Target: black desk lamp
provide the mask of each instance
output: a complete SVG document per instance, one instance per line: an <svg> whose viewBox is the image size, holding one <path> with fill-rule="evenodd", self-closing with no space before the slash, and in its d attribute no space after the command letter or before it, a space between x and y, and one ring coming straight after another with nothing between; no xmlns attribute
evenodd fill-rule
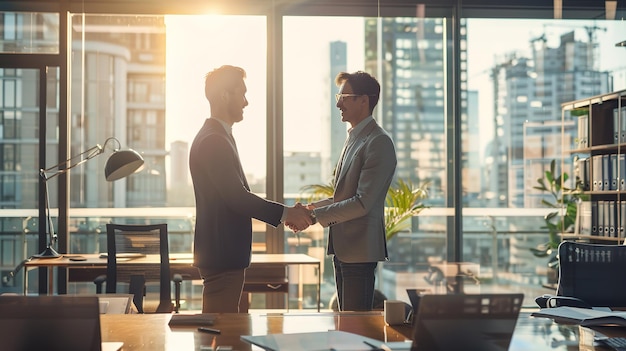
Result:
<svg viewBox="0 0 626 351"><path fill-rule="evenodd" d="M71 169L86 162L91 159L104 153L106 145L111 141L117 142L118 147L108 159L105 166L105 179L108 181L114 181L128 176L136 172L143 165L144 161L141 155L132 149L124 150L120 150L121 145L118 139L111 137L106 140L102 146L98 144L78 155L72 157L67 160L49 168L40 170L40 176L44 183L45 199L45 205L47 224L45 229L48 235L48 241L47 248L40 253L32 256L38 258L55 258L60 256L53 247L57 239L50 214L50 208L47 181L59 175L67 172ZM71 161L82 157L82 159L74 164L70 164L67 168L59 169L59 167ZM53 171L54 173L47 175Z"/></svg>

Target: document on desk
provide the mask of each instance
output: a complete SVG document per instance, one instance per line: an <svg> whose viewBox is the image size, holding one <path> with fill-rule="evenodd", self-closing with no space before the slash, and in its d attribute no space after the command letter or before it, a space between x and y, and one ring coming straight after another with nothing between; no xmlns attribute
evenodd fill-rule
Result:
<svg viewBox="0 0 626 351"><path fill-rule="evenodd" d="M593 326L609 326L613 325L622 326L626 326L626 312L620 311L601 310L564 306L551 308L544 308L537 312L534 312L530 315L537 317L546 317L554 319L556 322L561 321L579 324L579 325L588 327Z"/></svg>
<svg viewBox="0 0 626 351"><path fill-rule="evenodd" d="M290 334L274 334L254 336L248 335L241 336L242 340L267 350L276 351L320 351L324 350L345 351L361 351L374 349L371 344L383 350L400 351L410 351L411 342L399 342L385 343L378 340L347 332L333 330L325 332L296 333Z"/></svg>

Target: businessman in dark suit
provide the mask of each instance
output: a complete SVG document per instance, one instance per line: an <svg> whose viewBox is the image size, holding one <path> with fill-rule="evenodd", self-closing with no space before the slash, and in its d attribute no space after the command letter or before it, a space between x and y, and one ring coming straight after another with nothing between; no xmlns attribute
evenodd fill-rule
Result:
<svg viewBox="0 0 626 351"><path fill-rule="evenodd" d="M335 187L333 197L307 205L314 219L324 227L329 227L329 233L327 254L333 255L334 270L339 308L343 311L366 311L372 309L376 268L378 261L383 261L388 258L385 229L384 208L386 195L395 172L397 162L394 144L390 136L377 124L372 115L373 111L379 100L380 86L376 79L366 72L359 71L354 73L343 72L337 75L336 83L339 87L339 92L336 96L337 106L341 111L342 121L350 124L349 136L345 143L342 155L335 169Z"/></svg>
<svg viewBox="0 0 626 351"><path fill-rule="evenodd" d="M252 227L252 217L276 227L282 222L297 223L296 227L307 227L311 222L310 211L298 204L293 207L287 207L279 203L267 200L251 193L241 165L235 141L231 133L232 125L243 120L243 110L248 104L246 97L245 72L242 68L224 65L208 73L205 78L205 94L210 104L211 114L197 134L190 149L189 165L193 183L196 203L196 221L194 239L194 266L198 267L203 283L203 313L216 313L237 312L242 292L246 269L251 261Z"/></svg>

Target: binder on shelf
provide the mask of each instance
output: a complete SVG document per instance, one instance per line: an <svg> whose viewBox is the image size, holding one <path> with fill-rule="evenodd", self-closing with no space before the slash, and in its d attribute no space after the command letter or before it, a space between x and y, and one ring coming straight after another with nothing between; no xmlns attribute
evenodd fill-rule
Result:
<svg viewBox="0 0 626 351"><path fill-rule="evenodd" d="M600 236L604 236L604 201L597 201L597 222L597 235Z"/></svg>
<svg viewBox="0 0 626 351"><path fill-rule="evenodd" d="M610 190L610 186L611 182L610 180L611 176L610 161L609 155L608 154L604 154L603 156L602 154L602 178L603 186L601 190Z"/></svg>
<svg viewBox="0 0 626 351"><path fill-rule="evenodd" d="M603 201L603 212L604 216L603 223L603 227L604 237L609 237L610 233L610 219L611 219L609 210L610 206L609 205L610 201L606 200L608 201Z"/></svg>
<svg viewBox="0 0 626 351"><path fill-rule="evenodd" d="M617 164L618 162L618 171L619 183L618 181L619 186L618 190L626 190L626 155L624 154L619 154Z"/></svg>
<svg viewBox="0 0 626 351"><path fill-rule="evenodd" d="M613 111L613 126L614 144L617 144L621 142L622 134L622 122L619 113L619 111L616 107Z"/></svg>
<svg viewBox="0 0 626 351"><path fill-rule="evenodd" d="M616 237L615 232L616 234L615 215L615 201L611 200L607 201L608 209L608 216L607 214L608 222L608 232L607 236L610 237Z"/></svg>
<svg viewBox="0 0 626 351"><path fill-rule="evenodd" d="M597 236L598 234L598 205L596 201L591 201L591 235L593 236Z"/></svg>
<svg viewBox="0 0 626 351"><path fill-rule="evenodd" d="M578 117L577 133L578 141L577 145L578 149L583 149L589 146L588 138L589 140L588 134L588 130L589 120L588 115L583 115Z"/></svg>
<svg viewBox="0 0 626 351"><path fill-rule="evenodd" d="M602 155L593 155L592 158L592 181L593 191L600 191L603 189L602 172Z"/></svg>
<svg viewBox="0 0 626 351"><path fill-rule="evenodd" d="M619 179L618 170L618 155L616 154L610 154L609 157L610 182L610 186L609 190L618 190Z"/></svg>
<svg viewBox="0 0 626 351"><path fill-rule="evenodd" d="M626 215L626 201L620 201L619 204L618 218L617 218L619 225L619 231L616 233L618 238L623 238L625 237Z"/></svg>
<svg viewBox="0 0 626 351"><path fill-rule="evenodd" d="M619 113L619 117L622 122L621 139L620 139L622 143L626 143L626 106L622 106Z"/></svg>
<svg viewBox="0 0 626 351"><path fill-rule="evenodd" d="M578 207L576 219L577 223L576 228L577 233L581 235L590 235L592 228L592 210L590 201L582 201L577 204Z"/></svg>
<svg viewBox="0 0 626 351"><path fill-rule="evenodd" d="M577 179L576 180L580 182L582 189L580 190L586 191L590 190L589 185L589 163L588 158L579 158L576 162L575 170Z"/></svg>
<svg viewBox="0 0 626 351"><path fill-rule="evenodd" d="M613 110L613 114L614 126L617 120L619 130L615 129L616 133L618 133L619 137L616 141L621 143L626 142L626 106L620 108L616 108Z"/></svg>

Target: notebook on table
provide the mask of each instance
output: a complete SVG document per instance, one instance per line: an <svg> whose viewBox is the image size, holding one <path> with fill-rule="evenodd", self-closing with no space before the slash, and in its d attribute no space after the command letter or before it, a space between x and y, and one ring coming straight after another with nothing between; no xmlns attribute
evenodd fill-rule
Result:
<svg viewBox="0 0 626 351"><path fill-rule="evenodd" d="M52 296L28 296L0 295L0 329L2 337L2 351L24 350L101 351L116 351L122 348L123 342L102 342L98 296L72 296L68 295Z"/></svg>
<svg viewBox="0 0 626 351"><path fill-rule="evenodd" d="M426 294L420 296L419 306L414 320L413 333L413 342L411 350L415 351L426 350L433 351L442 350L451 351L460 350L507 351L510 344L523 300L523 294L460 294L432 295Z"/></svg>

